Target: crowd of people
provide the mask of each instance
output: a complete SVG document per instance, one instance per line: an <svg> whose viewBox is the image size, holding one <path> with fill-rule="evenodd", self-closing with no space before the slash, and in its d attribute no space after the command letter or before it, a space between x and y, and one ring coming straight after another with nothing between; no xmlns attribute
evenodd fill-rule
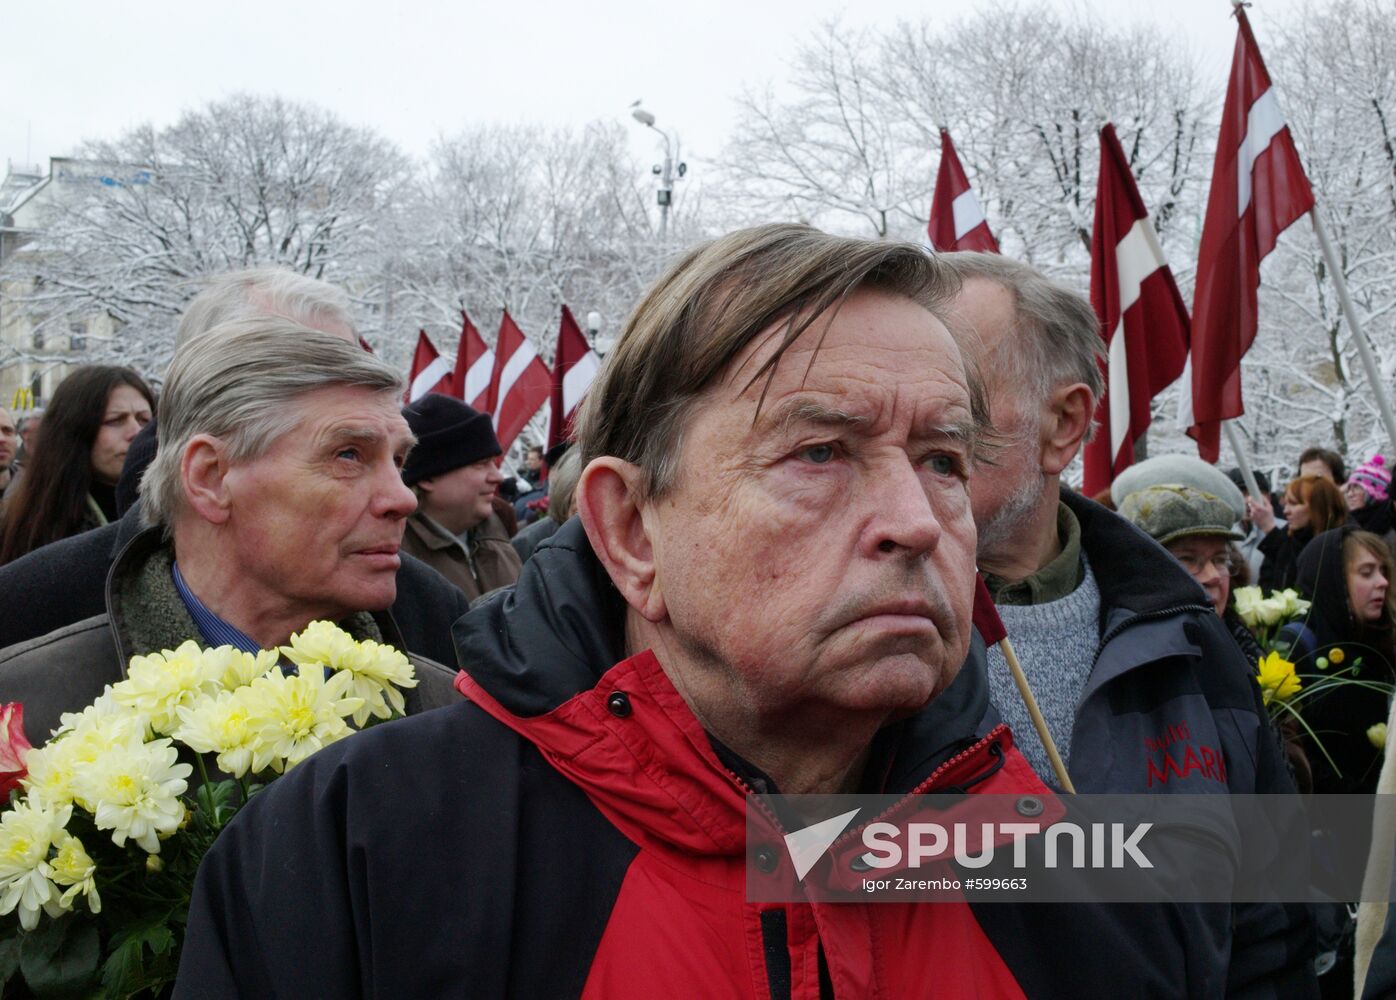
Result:
<svg viewBox="0 0 1396 1000"><path fill-rule="evenodd" d="M21 701L34 745L124 675L130 657L195 642L258 651L321 618L410 653L420 683L408 692L407 717L329 746L257 796L219 838L199 874L176 996L936 996L1114 996L1266 996L1354 995L1350 926L1298 903L1103 905L747 903L743 893L747 792L889 792L1222 794L1375 791L1385 756L1366 734L1390 707L1375 686L1344 688L1305 707L1312 732L1276 731L1255 674L1266 651L1236 614L1238 587L1298 588L1313 610L1281 636L1291 658L1362 657L1372 679L1395 681L1391 474L1380 454L1347 473L1340 455L1312 448L1277 495L1186 455L1141 461L1093 501L1064 484L1104 391L1097 317L1084 298L1016 260L770 226L733 233L687 252L637 305L577 416L577 441L563 452L531 446L511 482L489 416L438 393L402 406L403 376L358 346L346 295L327 283L276 269L216 277L186 307L159 395L132 369L88 365L67 375L21 449L13 416L0 410L0 595L24 613L0 619L0 702ZM1002 647L978 641L971 614L977 569L1020 658L1041 722L1019 692ZM1355 966L1361 996L1396 989L1396 945L1376 931ZM1179 768L1193 752L1225 767Z"/></svg>

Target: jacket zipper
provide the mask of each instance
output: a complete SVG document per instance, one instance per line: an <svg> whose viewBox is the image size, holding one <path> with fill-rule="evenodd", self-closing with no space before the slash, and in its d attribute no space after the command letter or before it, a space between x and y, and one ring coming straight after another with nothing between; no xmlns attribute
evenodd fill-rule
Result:
<svg viewBox="0 0 1396 1000"><path fill-rule="evenodd" d="M938 765L925 779L891 806L875 817L847 831L834 841L829 850L831 854L833 849L856 838L861 830L872 823L883 821L903 808L908 798L915 795L928 793L929 787L946 771L991 744L1001 745L991 734L975 742L971 745Z"/></svg>

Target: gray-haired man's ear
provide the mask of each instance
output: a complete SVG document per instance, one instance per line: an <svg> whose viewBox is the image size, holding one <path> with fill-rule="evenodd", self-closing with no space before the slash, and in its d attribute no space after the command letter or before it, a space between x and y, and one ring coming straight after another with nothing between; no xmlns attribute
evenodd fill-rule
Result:
<svg viewBox="0 0 1396 1000"><path fill-rule="evenodd" d="M1056 389L1049 397L1044 414L1041 434L1042 450L1041 465L1045 475L1059 475L1073 460L1087 437L1095 411L1096 401L1089 388L1080 382Z"/></svg>
<svg viewBox="0 0 1396 1000"><path fill-rule="evenodd" d="M651 526L646 504L637 500L643 471L635 465L613 457L602 457L593 460L582 473L576 489L575 502L583 525L595 553L626 602L648 621L661 622L667 613L656 575L654 546L650 534Z"/></svg>

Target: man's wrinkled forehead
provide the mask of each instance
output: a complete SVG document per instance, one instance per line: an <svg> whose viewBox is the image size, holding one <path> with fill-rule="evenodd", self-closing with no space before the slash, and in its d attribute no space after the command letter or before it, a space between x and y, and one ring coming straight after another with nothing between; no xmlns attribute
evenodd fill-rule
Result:
<svg viewBox="0 0 1396 1000"><path fill-rule="evenodd" d="M747 416L754 434L787 434L795 424L814 424L851 433L872 433L882 429L897 411L912 422L915 434L952 432L973 438L974 424L967 373L958 344L936 317L927 310L925 335L893 342L875 334L864 337L845 327L837 336L825 337L827 320L821 316L788 346L773 369L761 370L781 344L788 318L761 333L737 355L706 393L713 405L731 407Z"/></svg>

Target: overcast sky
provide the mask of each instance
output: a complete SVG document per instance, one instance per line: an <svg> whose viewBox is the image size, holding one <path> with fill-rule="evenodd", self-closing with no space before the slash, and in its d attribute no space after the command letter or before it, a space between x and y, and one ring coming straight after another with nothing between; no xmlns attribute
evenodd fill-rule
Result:
<svg viewBox="0 0 1396 1000"><path fill-rule="evenodd" d="M112 136L145 120L166 125L185 109L240 91L279 95L324 106L352 123L372 126L412 154L424 154L435 137L474 122L530 122L577 125L607 116L628 122L628 105L637 98L682 136L686 157L697 160L718 154L733 119L732 99L743 87L780 79L797 42L823 21L840 15L847 24L891 26L901 19L953 17L990 3L986 0L714 0L683 2L513 0L482 2L249 0L144 0L133 5L81 0L27 3L0 2L0 32L5 38L0 73L0 161L45 163L50 155L65 155L82 138ZM1235 40L1228 0L1169 0L1151 5L1052 1L1052 5L1118 21L1143 21L1164 36L1180 34L1193 45L1219 91ZM1267 22L1301 0L1264 0L1249 12L1263 46ZM652 149L640 125L633 125L638 153Z"/></svg>

